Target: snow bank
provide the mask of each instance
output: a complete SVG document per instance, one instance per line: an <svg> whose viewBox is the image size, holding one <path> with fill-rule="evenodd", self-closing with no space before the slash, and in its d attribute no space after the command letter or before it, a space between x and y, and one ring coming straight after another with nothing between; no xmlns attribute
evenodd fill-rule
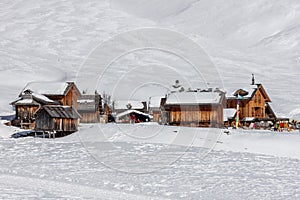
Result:
<svg viewBox="0 0 300 200"><path fill-rule="evenodd" d="M3 138L8 138L15 132L21 131L20 130L20 129L16 127L11 126L7 126L2 123L4 123L7 121L0 120L0 139Z"/></svg>

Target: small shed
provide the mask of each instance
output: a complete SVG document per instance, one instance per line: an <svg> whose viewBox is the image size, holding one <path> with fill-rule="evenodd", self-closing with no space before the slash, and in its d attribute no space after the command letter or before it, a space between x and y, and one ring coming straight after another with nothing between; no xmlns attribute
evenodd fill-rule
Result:
<svg viewBox="0 0 300 200"><path fill-rule="evenodd" d="M81 117L77 111L73 108L68 106L52 105L47 105L49 106L44 106L37 111L35 115L36 117L35 129L37 130L41 130L51 132L57 134L57 136L61 136L69 134L77 131L78 129L79 120Z"/></svg>

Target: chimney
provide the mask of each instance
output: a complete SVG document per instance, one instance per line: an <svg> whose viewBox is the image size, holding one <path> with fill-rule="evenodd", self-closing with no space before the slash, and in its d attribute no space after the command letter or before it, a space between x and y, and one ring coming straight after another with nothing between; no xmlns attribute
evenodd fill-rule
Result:
<svg viewBox="0 0 300 200"><path fill-rule="evenodd" d="M255 77L253 73L252 75L252 84L250 85L255 85Z"/></svg>

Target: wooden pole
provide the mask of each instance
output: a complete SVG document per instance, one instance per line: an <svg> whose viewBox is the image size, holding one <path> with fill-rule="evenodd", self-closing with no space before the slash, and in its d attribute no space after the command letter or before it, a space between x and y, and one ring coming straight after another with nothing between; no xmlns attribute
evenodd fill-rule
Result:
<svg viewBox="0 0 300 200"><path fill-rule="evenodd" d="M239 127L239 100L237 100L237 110L236 114L237 112L236 121L236 129L240 128Z"/></svg>

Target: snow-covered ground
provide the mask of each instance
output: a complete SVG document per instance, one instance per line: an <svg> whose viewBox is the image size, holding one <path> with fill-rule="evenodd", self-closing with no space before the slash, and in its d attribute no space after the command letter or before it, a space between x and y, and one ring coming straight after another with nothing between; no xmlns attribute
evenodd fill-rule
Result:
<svg viewBox="0 0 300 200"><path fill-rule="evenodd" d="M192 42L202 48L190 56L190 60L205 55L213 73L223 89L230 91L241 86L250 84L251 74L255 73L257 82L262 82L273 102L272 107L278 115L300 119L299 89L300 61L300 2L296 0L279 1L275 0L225 0L92 0L88 1L72 0L58 1L36 0L1 0L0 8L0 116L14 113L8 103L13 102L28 82L51 81L58 82L77 81L79 76L88 71L92 76L83 77L85 82L95 77L106 82L95 86L98 91L112 94L111 87L116 91L114 94L124 93L136 100L147 100L151 96L160 96L178 78L182 83L197 82L209 75L196 70L170 51L159 49L137 49L110 63L109 68L100 65L112 52L107 49L101 49L101 43L110 39L112 44L119 39L122 33L149 27L172 32L174 38L159 34L153 35L153 43L159 38L164 39L174 46L184 48L187 42ZM219 129L200 129L159 126L154 124L124 125L82 125L79 132L64 138L54 139L23 138L19 139L8 138L19 129L0 124L0 199L300 199L299 163L300 155L299 149L300 137L298 132L284 133L261 131L231 130L229 136ZM123 48L135 42L139 42L140 37L133 37L112 46ZM93 60L93 53L103 52L97 60ZM89 60L95 61L84 71ZM203 77L196 77L199 72Z"/></svg>
<svg viewBox="0 0 300 200"><path fill-rule="evenodd" d="M203 129L171 127L167 127L154 124L116 125L117 124L95 125L83 125L79 132L64 138L54 139L25 138L17 139L6 138L0 140L1 153L0 176L1 199L98 199L296 199L300 197L299 161L300 157L299 147L300 141L300 133L281 133L262 131L253 131L231 130L229 135L218 129ZM207 137L209 132L217 137ZM206 144L211 139L213 143Z"/></svg>

